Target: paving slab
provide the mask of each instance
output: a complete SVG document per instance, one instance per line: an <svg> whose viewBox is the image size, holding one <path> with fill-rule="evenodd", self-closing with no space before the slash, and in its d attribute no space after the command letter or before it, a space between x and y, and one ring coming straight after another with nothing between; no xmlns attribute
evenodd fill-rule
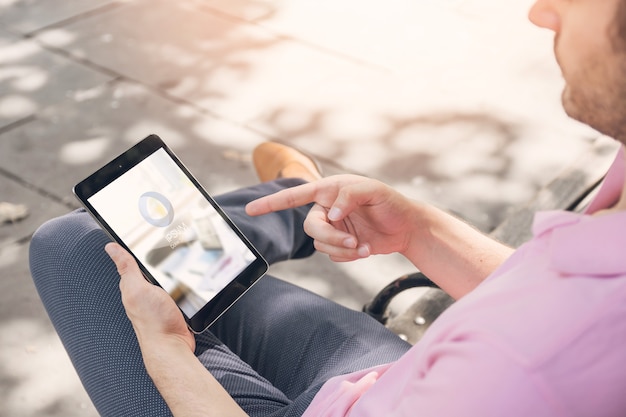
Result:
<svg viewBox="0 0 626 417"><path fill-rule="evenodd" d="M114 11L39 34L38 40L107 68L113 68L123 76L164 90L175 97L198 104L213 113L241 122L249 120L265 109L278 107L288 99L292 102L313 84L317 88L333 88L324 85L332 73L369 71L360 66L327 53L273 34L252 24L213 13L197 1L159 2L155 8L155 1L136 1ZM182 28L179 22L186 22Z"/></svg>
<svg viewBox="0 0 626 417"><path fill-rule="evenodd" d="M120 1L102 0L48 0L44 1L30 0L15 0L0 3L0 24L16 32L24 34L29 34L40 29L98 9L106 5L117 5Z"/></svg>
<svg viewBox="0 0 626 417"><path fill-rule="evenodd" d="M3 168L31 184L46 190L61 200L69 203L75 201L70 191L73 185L147 135L156 132L175 150L211 193L215 193L240 187L255 182L254 173L249 163L249 155L253 147L265 138L240 126L205 115L193 108L166 100L143 86L131 83L118 82L94 88L39 112L37 119L3 134L0 143L0 161ZM31 162L25 166L24 161Z"/></svg>
<svg viewBox="0 0 626 417"><path fill-rule="evenodd" d="M0 128L23 120L32 116L45 107L81 91L102 84L113 77L88 68L82 64L46 50L33 40L18 38L5 31L0 31Z"/></svg>
<svg viewBox="0 0 626 417"><path fill-rule="evenodd" d="M16 41L21 38L20 36L5 29L1 23L0 25L0 46L4 46Z"/></svg>

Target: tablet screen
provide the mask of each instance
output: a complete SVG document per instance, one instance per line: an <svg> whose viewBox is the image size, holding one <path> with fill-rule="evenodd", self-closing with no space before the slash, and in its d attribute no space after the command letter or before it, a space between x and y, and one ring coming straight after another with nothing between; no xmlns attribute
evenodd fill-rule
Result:
<svg viewBox="0 0 626 417"><path fill-rule="evenodd" d="M135 255L156 281L171 295L185 315L191 318L252 263L257 259L255 255L216 210L163 148L159 148L147 157L87 199L90 204L114 232Z"/></svg>

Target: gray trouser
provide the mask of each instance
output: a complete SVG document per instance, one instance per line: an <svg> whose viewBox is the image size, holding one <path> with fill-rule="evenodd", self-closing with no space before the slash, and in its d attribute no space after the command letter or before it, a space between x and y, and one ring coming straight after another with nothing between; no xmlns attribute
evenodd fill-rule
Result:
<svg viewBox="0 0 626 417"><path fill-rule="evenodd" d="M408 350L409 346L368 316L345 308L305 290L266 275L208 331L197 337L196 356L250 416L298 416L303 413L321 386L331 377L394 361ZM33 237L30 249L30 265L34 281L49 315L87 391L100 414L104 416L168 416L170 412L145 370L135 335L122 306L118 287L119 277L114 266L102 248L110 240L86 212L79 210L43 224ZM298 183L294 180L279 180L219 196L216 200L270 263L308 256L314 251L311 239L304 234L302 226L308 207L274 213L253 219L245 214L243 208L247 201Z"/></svg>

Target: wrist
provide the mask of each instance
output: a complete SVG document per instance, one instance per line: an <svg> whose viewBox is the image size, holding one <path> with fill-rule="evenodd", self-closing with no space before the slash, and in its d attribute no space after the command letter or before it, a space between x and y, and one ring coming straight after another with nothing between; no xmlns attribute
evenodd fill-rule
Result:
<svg viewBox="0 0 626 417"><path fill-rule="evenodd" d="M146 337L138 337L139 344L145 365L149 372L156 367L189 355L194 356L194 352L191 346L182 338L176 335L150 335Z"/></svg>
<svg viewBox="0 0 626 417"><path fill-rule="evenodd" d="M439 210L427 204L422 203L412 200L411 215L406 217L410 220L406 223L406 242L403 248L398 252L408 259L414 261L417 254L424 253L425 248L427 248L431 245L433 234L432 235L433 224L435 223L434 216Z"/></svg>
<svg viewBox="0 0 626 417"><path fill-rule="evenodd" d="M153 335L140 341L144 362L148 374L163 397L174 416L194 417L199 416L207 417L238 416L246 416L243 411L198 359L184 337L173 335Z"/></svg>

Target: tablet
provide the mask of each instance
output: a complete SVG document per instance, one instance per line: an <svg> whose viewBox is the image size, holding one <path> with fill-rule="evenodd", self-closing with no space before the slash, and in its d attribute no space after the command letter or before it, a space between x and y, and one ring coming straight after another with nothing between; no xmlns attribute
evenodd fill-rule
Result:
<svg viewBox="0 0 626 417"><path fill-rule="evenodd" d="M268 265L261 255L182 163L158 136L150 135L75 186L74 194L108 234L134 256L146 278L169 293L181 310L190 329L196 333L204 331L246 292L267 271Z"/></svg>

